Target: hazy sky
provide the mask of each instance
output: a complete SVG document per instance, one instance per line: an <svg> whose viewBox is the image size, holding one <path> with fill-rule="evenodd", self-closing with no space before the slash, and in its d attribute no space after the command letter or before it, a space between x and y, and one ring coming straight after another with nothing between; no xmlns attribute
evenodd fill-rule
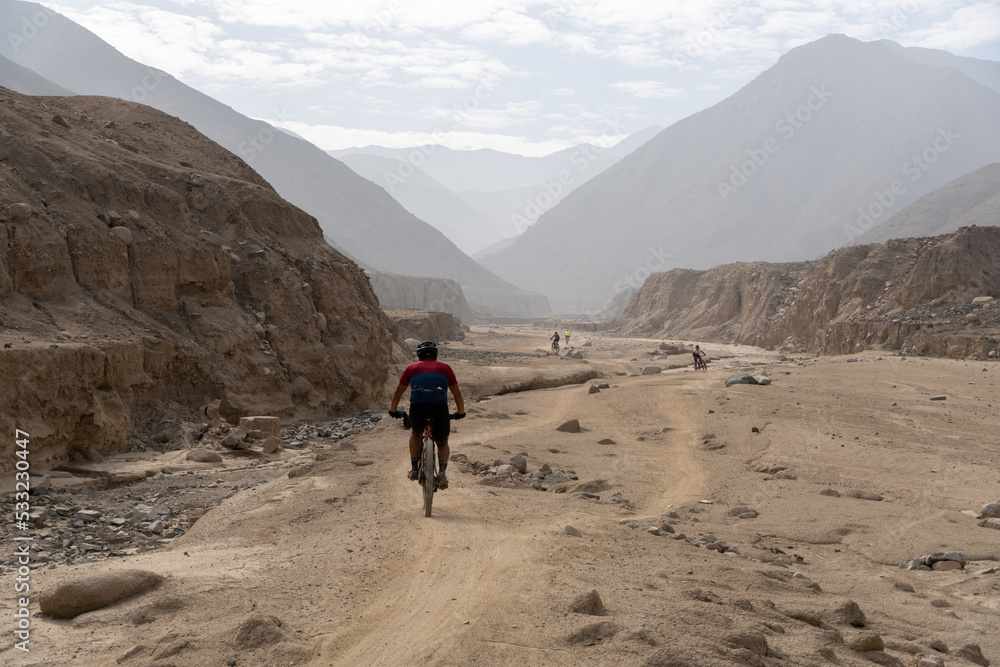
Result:
<svg viewBox="0 0 1000 667"><path fill-rule="evenodd" d="M453 148L490 148L537 156L584 141L604 143L652 125L667 125L728 97L791 48L835 32L867 41L886 38L908 45L944 49L960 55L1000 61L1000 0L973 2L911 0L767 0L753 4L734 0L293 0L154 0L114 1L68 0L45 4L86 27L130 57L162 69L245 114L291 129L326 149L376 144L399 147L438 142Z"/></svg>

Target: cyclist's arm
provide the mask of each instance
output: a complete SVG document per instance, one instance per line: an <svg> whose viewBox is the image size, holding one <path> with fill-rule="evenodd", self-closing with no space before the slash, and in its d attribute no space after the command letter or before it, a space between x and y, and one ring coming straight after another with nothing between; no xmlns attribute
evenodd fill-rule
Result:
<svg viewBox="0 0 1000 667"><path fill-rule="evenodd" d="M465 414L464 401L461 392L459 388L458 384L449 386L449 388L453 395L455 401L456 407L457 412L461 414Z"/></svg>
<svg viewBox="0 0 1000 667"><path fill-rule="evenodd" d="M405 392L407 388L407 385L399 384L396 389L392 397L390 405L390 412L397 412L399 402Z"/></svg>

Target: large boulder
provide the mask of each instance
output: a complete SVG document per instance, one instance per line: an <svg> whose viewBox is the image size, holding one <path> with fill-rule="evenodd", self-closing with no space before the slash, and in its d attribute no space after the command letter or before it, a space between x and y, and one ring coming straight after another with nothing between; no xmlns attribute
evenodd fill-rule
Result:
<svg viewBox="0 0 1000 667"><path fill-rule="evenodd" d="M58 586L54 589L42 594L39 599L41 613L56 618L71 618L87 612L103 608L154 587L163 581L163 577L153 572L141 570L126 570L81 578Z"/></svg>
<svg viewBox="0 0 1000 667"><path fill-rule="evenodd" d="M736 384L745 384L754 385L758 384L758 380L753 376L747 373L735 373L726 378L726 387L730 387Z"/></svg>

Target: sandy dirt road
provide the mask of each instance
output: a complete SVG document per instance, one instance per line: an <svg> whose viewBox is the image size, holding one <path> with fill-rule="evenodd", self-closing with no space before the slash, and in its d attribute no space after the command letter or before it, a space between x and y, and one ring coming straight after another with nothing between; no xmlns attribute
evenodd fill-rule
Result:
<svg viewBox="0 0 1000 667"><path fill-rule="evenodd" d="M707 374L682 368L656 375L633 375L650 360L655 342L592 337L583 362L603 376L586 383L487 397L469 405L469 418L455 423L451 450L468 458L449 467L450 488L436 496L433 517L424 519L417 485L406 480L405 433L391 419L355 438L356 452L320 448L280 477L233 496L165 548L124 559L37 572L40 587L103 570L145 568L168 577L156 591L69 621L37 620L32 656L0 653L5 665L108 664L138 665L371 665L821 665L914 664L925 654L958 666L1000 661L1000 575L987 571L1000 564L1000 533L961 513L1000 499L998 364L890 357L791 359L749 348L718 349ZM474 345L442 351L463 381L487 390L528 372L553 377L582 363L530 356L539 345L538 332L473 330ZM529 475L544 464L575 477L558 492L519 488L510 479L472 473L473 463L505 463L515 453L526 456ZM962 551L968 563L955 571L906 571L898 563L937 551ZM724 387L724 378L736 368L768 372L772 385ZM574 598L595 588L605 607L598 615L570 611ZM865 613L863 626L851 625L840 610L851 600ZM580 434L555 431L562 421L575 418L585 428ZM596 394L587 390L598 382L610 385Z"/></svg>

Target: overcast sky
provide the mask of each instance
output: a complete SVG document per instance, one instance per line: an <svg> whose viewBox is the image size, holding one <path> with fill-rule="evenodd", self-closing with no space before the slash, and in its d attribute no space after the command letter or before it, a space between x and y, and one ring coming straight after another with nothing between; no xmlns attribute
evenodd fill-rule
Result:
<svg viewBox="0 0 1000 667"><path fill-rule="evenodd" d="M666 126L725 98L770 66L789 49L831 33L843 33L865 41L887 38L905 45L944 49L960 55L1000 61L1000 0L973 2L913 0L768 0L752 3L730 0L156 0L117 1L68 0L45 4L88 28L131 58L164 70L243 113L291 129L327 150L374 144L399 147L438 142L453 148L489 148L538 156L585 141L605 143L653 124Z"/></svg>

